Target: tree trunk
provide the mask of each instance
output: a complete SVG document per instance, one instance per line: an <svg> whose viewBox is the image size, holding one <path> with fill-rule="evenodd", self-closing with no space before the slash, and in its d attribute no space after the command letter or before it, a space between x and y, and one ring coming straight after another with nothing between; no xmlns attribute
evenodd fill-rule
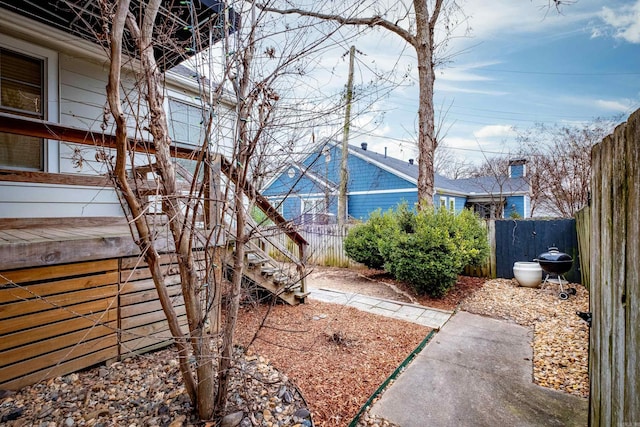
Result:
<svg viewBox="0 0 640 427"><path fill-rule="evenodd" d="M107 98L111 112L116 124L116 140L117 150L114 178L119 189L133 217L138 237L136 241L150 269L155 286L171 332L175 339L178 352L180 369L185 383L185 387L191 399L195 402L196 394L195 382L188 365L188 351L177 318L164 282L164 278L159 267L159 256L154 246L150 230L146 222L143 209L135 194L129 185L126 171L127 151L128 146L126 118L121 108L120 91L122 56L122 46L125 23L127 19L129 8L129 0L122 0L118 4L112 24L110 43L110 57L111 61L107 89Z"/></svg>
<svg viewBox="0 0 640 427"><path fill-rule="evenodd" d="M434 155L437 144L435 133L435 125L433 101L435 76L434 69L435 65L433 57L434 53L433 38L434 28L439 12L441 1L436 2L431 18L425 0L414 0L414 10L416 18L416 35L414 41L414 46L417 55L418 69L419 93L418 126L418 182L417 180L419 206L433 206L434 186Z"/></svg>
<svg viewBox="0 0 640 427"><path fill-rule="evenodd" d="M194 262L192 248L192 234L186 218L179 205L179 194L177 190L175 170L170 152L170 141L166 114L163 104L163 77L156 63L153 50L148 47L153 46L153 30L157 13L161 4L161 0L150 0L146 9L138 42L147 90L147 101L150 115L149 130L152 135L156 148L155 156L160 178L163 210L170 219L169 224L177 254L183 295L189 327L191 345L196 361L197 383L197 398L195 402L200 420L212 419L214 415L214 380L213 355L209 338L206 334L204 326L206 317L198 295L199 291L200 279Z"/></svg>

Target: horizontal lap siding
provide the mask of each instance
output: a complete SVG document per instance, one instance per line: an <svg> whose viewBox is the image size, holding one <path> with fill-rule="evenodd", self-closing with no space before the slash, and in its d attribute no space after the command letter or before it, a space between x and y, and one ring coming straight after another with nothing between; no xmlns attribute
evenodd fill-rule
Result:
<svg viewBox="0 0 640 427"><path fill-rule="evenodd" d="M118 356L117 324L118 265L116 259L7 271L1 272L0 291L0 388L16 389L44 379L69 373Z"/></svg>
<svg viewBox="0 0 640 427"><path fill-rule="evenodd" d="M417 203L417 192L410 192L388 193L380 193L357 195L350 195L348 198L348 203L349 215L354 218L361 220L367 220L372 212L379 208L383 211L390 209L395 209L399 203L406 201L410 207Z"/></svg>

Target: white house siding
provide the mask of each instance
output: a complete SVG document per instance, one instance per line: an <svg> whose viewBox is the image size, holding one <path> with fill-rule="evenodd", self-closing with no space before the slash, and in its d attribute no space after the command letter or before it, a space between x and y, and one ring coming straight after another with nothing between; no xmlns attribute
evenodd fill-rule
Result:
<svg viewBox="0 0 640 427"><path fill-rule="evenodd" d="M81 217L116 216L122 216L122 210L113 189L103 189L87 186L76 186L70 187L61 185L9 182L3 182L0 186L0 217L5 218Z"/></svg>
<svg viewBox="0 0 640 427"><path fill-rule="evenodd" d="M47 76L48 98L48 111L47 120L78 128L101 132L105 115L106 94L109 66L106 56L98 47L59 31L49 28L20 16L8 12L0 17L0 45L30 54L29 47L40 56L49 55ZM41 184L0 181L0 218L103 216L117 216L124 215L114 189L82 186ZM87 145L51 141L47 144L45 172L85 175L98 175L107 172L107 166L95 158L101 150L108 155L115 155L114 150L103 150ZM129 136L149 140L149 135L136 126L137 119L146 117L148 111L138 92L133 72L123 69L123 107L128 116ZM217 148L230 147L224 139L232 140L234 110L227 100L216 105L213 142ZM166 106L170 97L199 105L197 82L174 75L167 77ZM135 162L139 165L147 164L151 161L145 154L137 154ZM113 119L108 116L105 130L108 134L113 132ZM45 53L39 54L44 49Z"/></svg>

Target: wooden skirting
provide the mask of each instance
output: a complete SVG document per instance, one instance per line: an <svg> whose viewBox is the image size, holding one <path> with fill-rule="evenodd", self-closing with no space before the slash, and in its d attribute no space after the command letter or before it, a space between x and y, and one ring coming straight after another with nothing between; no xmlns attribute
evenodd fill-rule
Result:
<svg viewBox="0 0 640 427"><path fill-rule="evenodd" d="M116 359L119 354L117 335L118 305L118 260L99 261L6 271L0 272L0 380L0 389L17 389L45 379L69 373L109 359Z"/></svg>
<svg viewBox="0 0 640 427"><path fill-rule="evenodd" d="M0 389L17 389L50 378L67 374L99 363L124 357L129 354L147 352L174 343L147 266L137 256L125 256L118 258L0 271ZM163 255L161 259L169 294L172 298L184 333L189 333L175 255ZM197 259L202 259L202 253L197 253Z"/></svg>

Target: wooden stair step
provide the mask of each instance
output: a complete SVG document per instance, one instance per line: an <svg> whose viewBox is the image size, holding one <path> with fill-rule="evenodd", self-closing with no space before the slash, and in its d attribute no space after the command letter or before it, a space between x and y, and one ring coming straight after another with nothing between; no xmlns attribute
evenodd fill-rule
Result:
<svg viewBox="0 0 640 427"><path fill-rule="evenodd" d="M273 280L274 283L280 286L287 283L291 278L288 275L284 274L276 274L278 275L274 275Z"/></svg>
<svg viewBox="0 0 640 427"><path fill-rule="evenodd" d="M310 295L310 292L303 292L299 291L295 293L294 294L294 298L297 300L303 301L305 299Z"/></svg>
<svg viewBox="0 0 640 427"><path fill-rule="evenodd" d="M148 173L151 172L155 172L157 169L157 164L153 163L153 164L142 165L133 167L133 170L136 174L140 176L144 176Z"/></svg>
<svg viewBox="0 0 640 427"><path fill-rule="evenodd" d="M298 282L298 284L291 286L288 287L284 290L289 293L297 291L301 289L301 286Z"/></svg>
<svg viewBox="0 0 640 427"><path fill-rule="evenodd" d="M267 267L263 266L261 270L261 273L266 276L272 276L278 273L281 273L282 271L281 269L273 267Z"/></svg>
<svg viewBox="0 0 640 427"><path fill-rule="evenodd" d="M249 267L253 267L264 264L265 263L270 261L270 260L266 258L250 257L247 260L247 265L248 263Z"/></svg>

